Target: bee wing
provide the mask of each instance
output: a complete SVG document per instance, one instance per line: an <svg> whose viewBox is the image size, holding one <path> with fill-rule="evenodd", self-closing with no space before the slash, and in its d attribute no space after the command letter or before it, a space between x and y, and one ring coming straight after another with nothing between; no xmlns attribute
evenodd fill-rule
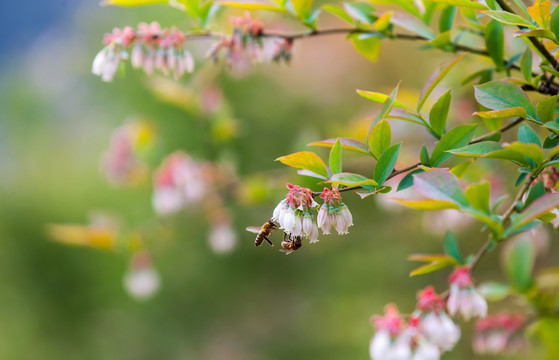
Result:
<svg viewBox="0 0 559 360"><path fill-rule="evenodd" d="M288 255L294 252L295 251L291 250L280 249L279 251L286 253L284 254L287 255Z"/></svg>
<svg viewBox="0 0 559 360"><path fill-rule="evenodd" d="M246 230L250 232L258 234L260 232L261 228L262 227L250 226L245 228L247 229Z"/></svg>

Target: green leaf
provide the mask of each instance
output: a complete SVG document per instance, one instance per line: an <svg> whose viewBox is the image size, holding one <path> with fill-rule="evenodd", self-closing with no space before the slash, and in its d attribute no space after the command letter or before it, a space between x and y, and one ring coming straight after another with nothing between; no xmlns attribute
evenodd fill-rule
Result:
<svg viewBox="0 0 559 360"><path fill-rule="evenodd" d="M416 261L429 262L429 264L424 265L416 269L410 273L410 276L413 276L430 273L437 270L448 267L453 266L459 265L459 263L454 257L444 254L413 254L408 257L408 260L412 261Z"/></svg>
<svg viewBox="0 0 559 360"><path fill-rule="evenodd" d="M520 64L522 75L523 73L524 78L528 83L532 83L532 53L530 47L526 47L526 48L520 60Z"/></svg>
<svg viewBox="0 0 559 360"><path fill-rule="evenodd" d="M387 148L380 156L375 167L373 179L380 185L382 185L392 172L396 164L397 158L399 154L401 143L398 143Z"/></svg>
<svg viewBox="0 0 559 360"><path fill-rule="evenodd" d="M413 175L419 173L426 171L422 169L415 169L404 176L404 177L400 182L398 186L397 191L400 191L408 188L412 186L413 184Z"/></svg>
<svg viewBox="0 0 559 360"><path fill-rule="evenodd" d="M389 95L382 94L382 93L366 91L358 89L356 89L356 92L362 97L375 102L379 103L383 103L388 99ZM402 104L402 103L395 99L393 105L393 106L401 108L405 110L406 106Z"/></svg>
<svg viewBox="0 0 559 360"><path fill-rule="evenodd" d="M446 254L452 257L457 260L458 263L463 265L464 261L461 254L457 244L456 240L453 235L450 231L447 231L445 236L444 245L444 249Z"/></svg>
<svg viewBox="0 0 559 360"><path fill-rule="evenodd" d="M460 206L468 206L467 200L458 178L448 171L440 169L437 169L414 175L414 185L417 191L423 196L429 199L434 200L450 202Z"/></svg>
<svg viewBox="0 0 559 360"><path fill-rule="evenodd" d="M451 30L455 17L457 9L455 6L449 5L451 6L446 6L441 13L439 20L439 31L442 33Z"/></svg>
<svg viewBox="0 0 559 360"><path fill-rule="evenodd" d="M342 4L347 14L357 21L366 24L371 24L377 19L373 14L376 9L368 2L353 2L351 3L347 2Z"/></svg>
<svg viewBox="0 0 559 360"><path fill-rule="evenodd" d="M529 126L525 124L522 124L519 129L518 136L518 138L519 142L527 144L534 144L540 147L542 146L541 142L536 132Z"/></svg>
<svg viewBox="0 0 559 360"><path fill-rule="evenodd" d="M449 131L441 137L440 142L436 146L432 153L430 162L434 168L452 157L452 153L448 152L447 151L459 148L465 146L470 141L474 134L478 124L468 124L459 126Z"/></svg>
<svg viewBox="0 0 559 360"><path fill-rule="evenodd" d="M373 62L377 60L380 49L381 42L380 38L370 34L351 34L350 37L357 51L362 55Z"/></svg>
<svg viewBox="0 0 559 360"><path fill-rule="evenodd" d="M430 94L436 86L460 59L468 53L465 53L457 56L441 66L433 73L431 75L423 87L421 91L419 100L417 110L419 112Z"/></svg>
<svg viewBox="0 0 559 360"><path fill-rule="evenodd" d="M465 195L468 202L472 207L485 213L490 214L490 197L491 187L489 182L482 182L484 183L472 185L465 190Z"/></svg>
<svg viewBox="0 0 559 360"><path fill-rule="evenodd" d="M410 273L410 277L431 273L438 270L453 266L455 266L455 259L454 261L449 259L449 260L442 261L438 262L435 262L421 266L411 272Z"/></svg>
<svg viewBox="0 0 559 360"><path fill-rule="evenodd" d="M557 77L559 77L559 72L549 66L544 65L540 65L540 68L548 72Z"/></svg>
<svg viewBox="0 0 559 360"><path fill-rule="evenodd" d="M545 138L544 142L543 147L547 149L556 147L559 143L559 138L553 134ZM550 124L554 124L556 128L552 130L555 134L559 132L559 124L558 124L554 122Z"/></svg>
<svg viewBox="0 0 559 360"><path fill-rule="evenodd" d="M537 199L545 195L545 189L542 181L538 181L535 185L531 186L530 190L526 199L524 206L527 207Z"/></svg>
<svg viewBox="0 0 559 360"><path fill-rule="evenodd" d="M387 120L383 120L376 124L373 128L369 137L369 148L375 158L378 159L385 150L390 146L391 142L391 128L389 123Z"/></svg>
<svg viewBox="0 0 559 360"><path fill-rule="evenodd" d="M419 11L415 5L413 1L407 0L369 0L370 2L374 4L385 5L396 5L404 9L408 12L414 16L419 18L421 15Z"/></svg>
<svg viewBox="0 0 559 360"><path fill-rule="evenodd" d="M549 130L555 134L559 134L559 123L558 123L555 121L549 121L542 125ZM546 143L544 143L544 147L548 148L555 147L553 146L546 146ZM554 142L547 141L547 145L548 145Z"/></svg>
<svg viewBox="0 0 559 360"><path fill-rule="evenodd" d="M391 23L423 37L427 40L432 40L435 36L431 29L422 22L415 17L409 15L404 13L395 12L391 18Z"/></svg>
<svg viewBox="0 0 559 360"><path fill-rule="evenodd" d="M557 6L556 6L553 11L551 15L550 24L550 29L554 34L557 39L559 39L559 7Z"/></svg>
<svg viewBox="0 0 559 360"><path fill-rule="evenodd" d="M431 2L442 3L456 6L462 8L467 8L483 10L487 10L488 8L484 5L478 2L470 0L427 0L425 1Z"/></svg>
<svg viewBox="0 0 559 360"><path fill-rule="evenodd" d="M473 161L465 161L451 168L449 171L457 177L462 178L473 164Z"/></svg>
<svg viewBox="0 0 559 360"><path fill-rule="evenodd" d="M536 22L541 28L546 30L549 29L550 16L551 10L551 2L547 1L535 0L533 4L527 10L532 19L536 21Z"/></svg>
<svg viewBox="0 0 559 360"><path fill-rule="evenodd" d="M339 17L343 20L347 22L352 25L354 25L355 21L354 20L351 16L346 13L344 9L340 8L330 4L325 4L321 7L325 10Z"/></svg>
<svg viewBox="0 0 559 360"><path fill-rule="evenodd" d="M485 141L474 144L469 145L451 150L447 151L453 154L459 156L477 158L483 157L485 155L502 149L501 143L490 141Z"/></svg>
<svg viewBox="0 0 559 360"><path fill-rule="evenodd" d="M453 47L454 48L451 42L451 31L449 30L438 35L427 43L434 47L443 50L447 50L452 51Z"/></svg>
<svg viewBox="0 0 559 360"><path fill-rule="evenodd" d="M534 246L529 238L523 238L518 239L510 244L505 257L505 266L508 279L512 286L521 292L527 291L532 286L532 272L536 254Z"/></svg>
<svg viewBox="0 0 559 360"><path fill-rule="evenodd" d="M393 14L393 12L392 11L388 11L383 13L382 13L378 19L373 23L373 29L376 31L382 32L388 30L391 24L391 18Z"/></svg>
<svg viewBox="0 0 559 360"><path fill-rule="evenodd" d="M495 64L498 72L502 69L504 64L504 33L503 26L499 22L495 20L491 20L486 26L485 35L485 40L486 48L490 56Z"/></svg>
<svg viewBox="0 0 559 360"><path fill-rule="evenodd" d="M539 166L543 161L543 153L540 147L534 144L527 144L516 142L503 147L500 143L490 141L480 142L481 143L474 144L448 151L452 154L459 156L477 158L504 159L511 160L529 167L532 165L528 159L532 160L534 162Z"/></svg>
<svg viewBox="0 0 559 360"><path fill-rule="evenodd" d="M307 151L303 151L288 155L277 158L276 161L279 161L286 165L296 168L309 170L317 174L328 177L328 173L325 165L323 161L319 156L312 152Z"/></svg>
<svg viewBox="0 0 559 360"><path fill-rule="evenodd" d="M444 134L447 118L450 106L451 96L451 90L449 90L443 94L439 97L437 101L432 108L429 115L429 121L431 125L432 130L437 134L439 138Z"/></svg>
<svg viewBox="0 0 559 360"><path fill-rule="evenodd" d="M366 186L379 187L377 182L362 175L353 173L349 173L345 172L346 173L342 173L334 174L326 183L330 183L347 186Z"/></svg>
<svg viewBox="0 0 559 360"><path fill-rule="evenodd" d="M332 148L338 139L341 144L342 149L366 154L371 155L368 149L367 145L362 143L357 140L349 138L336 138L332 139L328 139L320 141L307 144L307 146L318 146L325 147Z"/></svg>
<svg viewBox="0 0 559 360"><path fill-rule="evenodd" d="M370 143L371 132L376 124L386 118L391 111L397 95L399 87L399 83L393 90L383 104L383 106L379 112L375 116L372 120L370 124L367 137L368 139L368 143Z"/></svg>
<svg viewBox="0 0 559 360"><path fill-rule="evenodd" d="M515 107L513 108L504 109L502 110L484 111L473 113L476 115L484 119L500 119L510 117L518 117L527 118L527 112L524 108L520 107Z"/></svg>
<svg viewBox="0 0 559 360"><path fill-rule="evenodd" d="M342 153L341 140L337 139L334 145L331 149L329 159L329 164L332 175L333 174L341 173L342 171Z"/></svg>
<svg viewBox="0 0 559 360"><path fill-rule="evenodd" d="M505 11L484 11L483 13L500 22L505 24L522 26L527 27L533 29L538 29L531 22L515 14L510 13Z"/></svg>
<svg viewBox="0 0 559 360"><path fill-rule="evenodd" d="M483 296L489 301L500 301L506 298L510 293L510 289L508 285L500 283L494 282L488 282L480 285L478 289Z"/></svg>
<svg viewBox="0 0 559 360"><path fill-rule="evenodd" d="M502 110L520 107L525 109L527 113L527 118L533 120L537 120L536 112L524 91L519 86L503 81L493 81L480 85L474 86L476 100L482 105L493 110Z"/></svg>
<svg viewBox="0 0 559 360"><path fill-rule="evenodd" d="M559 320L555 317L543 317L535 321L534 327L537 334L545 345L544 351L545 353L545 358L542 360L555 360L559 358L559 343L557 340L557 335L559 332Z"/></svg>
<svg viewBox="0 0 559 360"><path fill-rule="evenodd" d="M547 98L541 101L536 105L536 109L537 115L540 121L544 123L554 121L556 105L559 98L559 95L555 95Z"/></svg>
<svg viewBox="0 0 559 360"><path fill-rule="evenodd" d="M295 12L298 17L303 20L307 18L310 14L310 11L313 0L291 0L292 5Z"/></svg>
<svg viewBox="0 0 559 360"><path fill-rule="evenodd" d="M511 225L511 229L518 229L543 215L548 212L558 207L559 207L559 193L551 193L543 196L539 198L532 203L525 209L516 217L514 219Z"/></svg>
<svg viewBox="0 0 559 360"><path fill-rule="evenodd" d="M426 166L430 166L430 159L428 151L425 145L423 145L420 151L420 161L422 165Z"/></svg>

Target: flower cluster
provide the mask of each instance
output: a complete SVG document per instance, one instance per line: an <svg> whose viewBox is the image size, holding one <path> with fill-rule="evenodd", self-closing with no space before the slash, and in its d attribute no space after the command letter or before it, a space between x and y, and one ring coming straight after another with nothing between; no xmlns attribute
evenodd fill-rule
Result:
<svg viewBox="0 0 559 360"><path fill-rule="evenodd" d="M92 72L101 77L104 82L112 81L122 60L130 59L133 68L143 68L146 73L151 74L156 69L165 75L173 74L175 78L179 78L186 72L191 73L194 68L194 60L190 52L184 48L184 43L187 37L184 33L176 29L162 29L157 21L150 24L140 23L136 30L128 26L122 29L115 28L112 33L106 34L104 41L105 46L96 56L92 65Z"/></svg>
<svg viewBox="0 0 559 360"><path fill-rule="evenodd" d="M420 329L430 341L441 349L441 351L446 351L452 349L458 341L461 335L460 329L448 315L444 310L444 302L436 292L433 287L429 286L418 293L417 314L421 319L419 326Z"/></svg>
<svg viewBox="0 0 559 360"><path fill-rule="evenodd" d="M219 53L222 49L226 53L225 57L227 65L238 70L244 70L252 63L259 63L269 61L279 62L282 60L289 62L291 58L293 43L292 39L278 38L270 38L264 41L264 30L261 22L251 17L249 12L242 17L231 17L230 21L233 26L233 32L231 36L222 36L221 40L213 45L206 53L206 57L218 61L219 57Z"/></svg>
<svg viewBox="0 0 559 360"><path fill-rule="evenodd" d="M333 226L339 234L348 234L348 227L353 225L353 219L348 207L342 201L341 195L339 191L334 189L332 190L325 188L320 196L324 200L324 204L320 208L317 218L318 225L322 230L324 234L330 234L331 227Z"/></svg>
<svg viewBox="0 0 559 360"><path fill-rule="evenodd" d="M532 184L533 185L541 179L543 183L545 189L549 192L555 192L557 183L559 180L559 170L552 166L548 166L541 174Z"/></svg>
<svg viewBox="0 0 559 360"><path fill-rule="evenodd" d="M421 321L419 317L413 316L407 321L400 315L397 309L394 305L390 304L385 307L385 316L373 316L371 320L377 330L370 344L369 351L371 359L376 360L437 360L441 357L439 348L428 340L418 326Z"/></svg>
<svg viewBox="0 0 559 360"><path fill-rule="evenodd" d="M282 229L288 234L294 237L299 236L307 236L311 243L318 242L318 228L313 216L313 211L318 205L314 200L310 189L290 184L286 184L289 191L285 199L280 202L274 210L272 220L277 221Z"/></svg>
<svg viewBox="0 0 559 360"><path fill-rule="evenodd" d="M473 348L476 353L481 354L489 354L493 355L506 354L512 354L525 349L527 346L527 340L521 335L520 330L525 322L524 316L504 313L499 314L491 315L483 319L478 320L475 327L475 335L473 341Z"/></svg>
<svg viewBox="0 0 559 360"><path fill-rule="evenodd" d="M101 162L101 169L111 183L121 185L135 184L141 182L147 176L147 167L143 158L153 147L154 139L154 131L150 124L140 121L132 121L116 129L112 134L109 149L103 156Z"/></svg>
<svg viewBox="0 0 559 360"><path fill-rule="evenodd" d="M400 315L394 305L387 305L385 309L385 316L373 316L371 320L377 331L370 344L370 355L372 360L438 360L442 352L452 349L459 339L461 334L460 329L444 311L444 302L432 287L428 287L418 293L418 299L417 308L407 321Z"/></svg>
<svg viewBox="0 0 559 360"><path fill-rule="evenodd" d="M456 268L449 278L450 292L447 302L447 309L450 315L454 316L459 315L465 320L469 320L474 317L485 317L487 314L487 302L483 296L477 291L473 285L473 280L470 273L470 268L467 266Z"/></svg>
<svg viewBox="0 0 559 360"><path fill-rule="evenodd" d="M177 212L187 206L202 201L208 190L207 180L211 175L208 168L205 164L197 162L188 155L179 151L168 156L161 165L154 175L154 191L152 199L153 205L157 213L165 215Z"/></svg>

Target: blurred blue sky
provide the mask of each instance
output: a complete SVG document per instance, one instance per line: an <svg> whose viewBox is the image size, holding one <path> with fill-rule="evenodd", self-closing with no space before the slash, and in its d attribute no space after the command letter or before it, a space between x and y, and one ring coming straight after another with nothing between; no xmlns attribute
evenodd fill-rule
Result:
<svg viewBox="0 0 559 360"><path fill-rule="evenodd" d="M71 12L86 0L26 0L28 1L0 1L0 14L2 14L2 21L0 21L0 32L5 35L0 38L0 66L17 59L21 53L27 49L40 34L49 28L54 26L63 27L70 17ZM96 0L87 0L95 2Z"/></svg>

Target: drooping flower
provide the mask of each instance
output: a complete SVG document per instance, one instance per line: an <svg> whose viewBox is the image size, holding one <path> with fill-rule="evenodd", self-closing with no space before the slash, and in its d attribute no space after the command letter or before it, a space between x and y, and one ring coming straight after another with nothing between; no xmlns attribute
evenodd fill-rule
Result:
<svg viewBox="0 0 559 360"><path fill-rule="evenodd" d="M311 243L318 241L318 227L313 215L315 209L318 205L314 200L310 189L290 184L286 184L289 191L285 198L277 205L273 212L272 220L277 221L282 229L288 234L294 237L299 236L304 236L308 237Z"/></svg>
<svg viewBox="0 0 559 360"><path fill-rule="evenodd" d="M376 332L371 341L369 347L370 358L373 360L439 360L441 351L423 332L420 326L422 318L412 314L408 322L401 316L394 305L390 304L385 307L385 316L373 316L371 320L376 329Z"/></svg>
<svg viewBox="0 0 559 360"><path fill-rule="evenodd" d="M448 313L452 316L460 315L463 319L468 320L474 317L485 317L487 314L487 300L477 291L473 285L473 280L470 273L470 268L466 266L456 268L449 278L450 292L447 302L447 307Z"/></svg>
<svg viewBox="0 0 559 360"><path fill-rule="evenodd" d="M528 345L527 341L520 331L525 322L524 316L517 314L499 313L501 314L490 315L483 319L479 319L476 323L473 344L474 352L481 355L493 355L514 354L526 349Z"/></svg>
<svg viewBox="0 0 559 360"><path fill-rule="evenodd" d="M444 302L436 292L433 287L430 286L418 292L417 315L422 318L419 324L419 328L430 342L438 347L443 351L449 350L455 346L461 335L460 329L446 313L444 309Z"/></svg>
<svg viewBox="0 0 559 360"><path fill-rule="evenodd" d="M152 265L151 256L145 251L139 251L133 255L130 261L128 272L125 275L123 280L124 286L128 293L134 298L138 300L144 300L149 298L155 294L160 288L160 279L159 275Z"/></svg>
<svg viewBox="0 0 559 360"><path fill-rule="evenodd" d="M320 208L317 218L318 227L321 228L324 234L330 234L331 227L334 227L339 234L348 234L348 227L353 225L353 219L348 207L342 201L341 195L339 191L334 189L332 190L325 188L320 196L324 200L324 204Z"/></svg>

